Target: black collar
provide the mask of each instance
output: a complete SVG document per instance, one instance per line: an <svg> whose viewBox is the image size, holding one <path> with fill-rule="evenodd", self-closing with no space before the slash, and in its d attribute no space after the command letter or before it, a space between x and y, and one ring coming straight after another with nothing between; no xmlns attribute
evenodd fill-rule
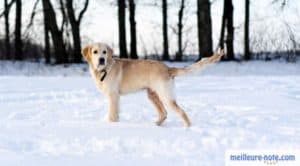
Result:
<svg viewBox="0 0 300 166"><path fill-rule="evenodd" d="M107 71L104 69L103 68L100 72L100 73L104 73L100 80L102 82L105 78L107 74Z"/></svg>

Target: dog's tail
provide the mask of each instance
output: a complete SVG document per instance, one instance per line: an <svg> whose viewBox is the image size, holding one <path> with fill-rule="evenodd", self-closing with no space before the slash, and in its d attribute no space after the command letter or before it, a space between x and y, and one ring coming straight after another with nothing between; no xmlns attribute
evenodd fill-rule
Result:
<svg viewBox="0 0 300 166"><path fill-rule="evenodd" d="M218 53L215 53L215 54L209 57L201 59L201 60L189 66L182 68L171 67L169 68L169 72L172 77L178 76L193 72L193 71L197 71L201 69L208 64L210 64L219 61L220 59L224 54L224 50L222 50Z"/></svg>

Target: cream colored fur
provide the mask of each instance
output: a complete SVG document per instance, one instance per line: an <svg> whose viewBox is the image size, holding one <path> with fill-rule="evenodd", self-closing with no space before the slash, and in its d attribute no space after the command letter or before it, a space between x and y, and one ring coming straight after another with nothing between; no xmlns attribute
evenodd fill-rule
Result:
<svg viewBox="0 0 300 166"><path fill-rule="evenodd" d="M190 121L188 117L181 107L177 103L173 94L173 89L174 77L194 71L199 70L207 64L213 63L219 60L224 53L223 51L212 56L204 59L184 68L171 68L158 61L150 60L140 60L118 59L113 58L113 51L109 46L103 43L97 43L84 47L82 50L82 54L89 66L89 69L98 89L105 95L108 100L108 120L112 122L118 121L119 101L121 95L145 89L158 114L158 118L156 122L157 125L161 125L167 117L167 113L165 107L172 109L178 114L186 127L190 126ZM105 59L105 64L100 65L99 61L100 57ZM103 81L100 81L104 74L101 70L105 70L107 74Z"/></svg>

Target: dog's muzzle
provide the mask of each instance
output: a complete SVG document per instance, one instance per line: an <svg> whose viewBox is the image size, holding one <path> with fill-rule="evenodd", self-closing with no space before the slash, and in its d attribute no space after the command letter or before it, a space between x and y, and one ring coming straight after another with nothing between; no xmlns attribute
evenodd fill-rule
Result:
<svg viewBox="0 0 300 166"><path fill-rule="evenodd" d="M104 65L105 63L105 58L99 58L99 65Z"/></svg>

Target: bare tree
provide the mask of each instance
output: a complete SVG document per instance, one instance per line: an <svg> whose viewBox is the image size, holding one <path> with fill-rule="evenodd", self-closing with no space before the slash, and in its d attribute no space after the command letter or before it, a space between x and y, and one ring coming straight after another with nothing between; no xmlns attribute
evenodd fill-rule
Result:
<svg viewBox="0 0 300 166"><path fill-rule="evenodd" d="M135 12L135 2L136 1L132 0L127 1L129 2L129 13L130 29L131 40L130 47L130 58L134 59L138 59L137 50L137 46L136 33L136 29Z"/></svg>
<svg viewBox="0 0 300 166"><path fill-rule="evenodd" d="M245 60L249 60L251 59L251 55L249 47L249 25L250 9L250 0L245 0L245 19L244 36L244 58Z"/></svg>
<svg viewBox="0 0 300 166"><path fill-rule="evenodd" d="M45 9L47 8L43 8L43 13L44 13L43 17L44 25L44 42L45 46L44 50L45 62L46 64L50 64L51 63L50 44L49 29L48 22L49 22L48 18L45 13L49 12Z"/></svg>
<svg viewBox="0 0 300 166"><path fill-rule="evenodd" d="M224 0L224 4L222 20L221 31L219 44L221 49L225 48L224 47L224 42L225 28L225 26L227 30L226 45L227 52L226 56L226 60L232 60L236 59L234 57L234 36L233 17L233 5L232 0Z"/></svg>
<svg viewBox="0 0 300 166"><path fill-rule="evenodd" d="M175 60L177 61L181 61L182 59L183 53L182 42L182 38L183 22L183 17L185 5L185 0L181 0L180 2L180 6L178 14L178 50L175 56Z"/></svg>
<svg viewBox="0 0 300 166"><path fill-rule="evenodd" d="M219 47L222 49L224 49L224 40L225 32L226 18L225 14L227 9L226 8L225 3L223 6L223 12L221 26L220 36L219 43ZM223 60L224 55L222 58Z"/></svg>
<svg viewBox="0 0 300 166"><path fill-rule="evenodd" d="M168 10L167 0L162 0L162 16L163 24L162 28L163 34L163 55L162 59L164 60L168 60L170 59L169 56L169 52L168 35L168 26L167 19L168 21L167 8Z"/></svg>
<svg viewBox="0 0 300 166"><path fill-rule="evenodd" d="M35 0L35 1L31 14L29 23L26 28L26 32L33 24L33 23L36 13L37 7L39 3L40 0Z"/></svg>
<svg viewBox="0 0 300 166"><path fill-rule="evenodd" d="M198 11L197 11L198 31L198 37L199 59L201 59L201 57L207 57L212 55L212 27L211 18L210 5L210 1L208 0L197 0L197 5Z"/></svg>
<svg viewBox="0 0 300 166"><path fill-rule="evenodd" d="M15 0L11 0L10 4L9 2L8 4L8 0L4 0L4 13L3 11L5 22L5 59L10 59L11 57L11 52L10 54L11 47L10 42L10 38L9 21L9 17L10 9L14 1Z"/></svg>
<svg viewBox="0 0 300 166"><path fill-rule="evenodd" d="M23 47L22 38L21 30L22 28L22 0L16 0L16 9L15 26L15 59L17 60L21 60L23 59L22 52L22 45Z"/></svg>
<svg viewBox="0 0 300 166"><path fill-rule="evenodd" d="M66 0L66 4L68 16L68 18L70 22L72 30L73 42L73 47L74 61L75 63L79 63L82 62L81 57L81 46L80 29L80 24L84 14L86 12L89 2L89 0L85 0L84 6L82 10L81 10L79 14L78 19L76 19L75 15L75 11L73 5L73 0Z"/></svg>
<svg viewBox="0 0 300 166"><path fill-rule="evenodd" d="M46 64L50 64L50 44L49 29L47 25L48 20L46 16L44 15L43 19L44 23L44 52L45 62ZM35 1L32 12L31 13L29 24L27 26L25 32L29 30L33 24L35 16L37 11L37 7L40 1L41 0L35 0ZM48 11L43 11L43 13L47 12Z"/></svg>
<svg viewBox="0 0 300 166"><path fill-rule="evenodd" d="M50 44L49 29L47 24L45 22L44 24L44 38L45 46L44 50L45 62L46 64L50 64L51 63ZM44 23L45 21L45 16L44 18Z"/></svg>
<svg viewBox="0 0 300 166"><path fill-rule="evenodd" d="M68 63L68 57L66 53L65 47L63 39L63 26L59 29L57 24L56 15L53 7L50 1L51 0L42 0L44 15L46 21L45 22L46 25L45 25L51 34L52 40L52 42L54 46L54 50L56 62L56 64L67 63Z"/></svg>
<svg viewBox="0 0 300 166"><path fill-rule="evenodd" d="M290 25L286 22L284 23L285 25L287 30L288 36L288 40L292 47L288 49L287 53L287 57L286 58L287 62L296 62L296 59L297 51L299 51L300 45L299 40L297 40L295 33Z"/></svg>
<svg viewBox="0 0 300 166"><path fill-rule="evenodd" d="M126 33L126 10L125 12L126 5L125 0L118 0L118 14L119 32L119 44L120 54L120 58L128 58L127 50Z"/></svg>
<svg viewBox="0 0 300 166"><path fill-rule="evenodd" d="M5 17L4 15L5 19L5 59L9 59L10 57L10 43L9 32L10 34L9 29L9 15L8 0L4 0L4 11L5 9L4 13Z"/></svg>
<svg viewBox="0 0 300 166"><path fill-rule="evenodd" d="M230 60L234 60L234 35L233 18L233 5L232 0L225 0L225 5L227 6L226 8L228 9L227 26L227 37L226 41L227 51L227 59Z"/></svg>

